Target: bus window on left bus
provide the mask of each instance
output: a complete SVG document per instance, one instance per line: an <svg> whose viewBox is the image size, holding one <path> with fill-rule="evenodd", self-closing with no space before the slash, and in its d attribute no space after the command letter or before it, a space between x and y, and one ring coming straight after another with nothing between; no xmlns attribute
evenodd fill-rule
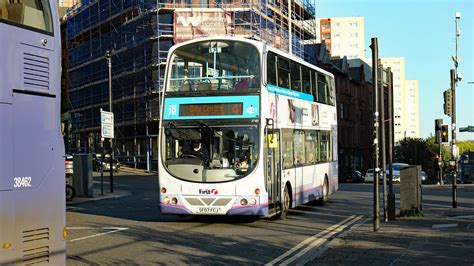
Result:
<svg viewBox="0 0 474 266"><path fill-rule="evenodd" d="M8 22L33 28L41 30L52 33L53 32L52 19L49 3L47 0L25 1L16 1L0 0L0 22L3 20Z"/></svg>

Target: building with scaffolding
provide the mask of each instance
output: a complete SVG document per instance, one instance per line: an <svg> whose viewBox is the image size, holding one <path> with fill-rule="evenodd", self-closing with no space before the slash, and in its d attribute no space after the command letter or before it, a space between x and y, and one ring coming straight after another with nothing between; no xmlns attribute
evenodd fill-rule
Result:
<svg viewBox="0 0 474 266"><path fill-rule="evenodd" d="M63 64L64 72L62 84L65 90L65 105L70 117L70 149L72 153L85 152L101 152L103 148L100 133L100 109L108 110L109 101L108 68L104 55L108 49L112 54L112 98L115 121L115 138L114 153L120 161L132 167L150 170L156 167L160 100L167 54L171 46L180 42L206 36L223 35L240 36L261 40L273 46L293 54L315 64L316 25L314 0L268 0L264 1L244 0L225 1L211 0L207 1L195 0L178 1L148 0L95 0L85 1L68 11L64 24L64 40L63 44L65 48Z"/></svg>

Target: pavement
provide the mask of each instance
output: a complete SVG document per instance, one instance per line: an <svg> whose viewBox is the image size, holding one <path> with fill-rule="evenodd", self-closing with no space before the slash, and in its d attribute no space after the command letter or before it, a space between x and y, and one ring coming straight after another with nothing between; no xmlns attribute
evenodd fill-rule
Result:
<svg viewBox="0 0 474 266"><path fill-rule="evenodd" d="M424 217L399 217L394 221L385 222L381 221L379 230L375 233L372 218L370 217L355 225L349 230L329 240L327 245L316 249L309 253L304 262L297 264L316 265L433 265L474 265L474 208L433 208L424 207L423 211Z"/></svg>
<svg viewBox="0 0 474 266"><path fill-rule="evenodd" d="M455 209L450 207L423 206L423 217L397 217L395 221L384 222L382 216L379 231L374 231L373 221L372 217L365 217L350 225L345 225L346 230L341 230L336 227L332 230L336 233L321 237L325 244L311 249L305 256L291 264L300 265L418 265L474 265L474 208L459 207ZM131 195L129 191L117 189L111 194L108 190L108 186L105 186L103 196L100 192L100 187L95 184L94 189L94 198L77 197L72 201L67 202L68 206L88 201L92 201L123 197ZM474 191L474 187L467 186L463 189Z"/></svg>

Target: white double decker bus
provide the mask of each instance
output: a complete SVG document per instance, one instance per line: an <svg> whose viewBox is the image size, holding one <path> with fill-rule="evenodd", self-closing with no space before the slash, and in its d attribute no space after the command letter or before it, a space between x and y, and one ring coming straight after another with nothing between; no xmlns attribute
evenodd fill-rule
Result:
<svg viewBox="0 0 474 266"><path fill-rule="evenodd" d="M334 79L331 74L298 58L254 40L234 37L210 37L190 41L174 46L169 53L165 79L159 142L159 163L160 205L162 213L201 215L217 214L224 215L286 216L289 209L298 205L314 201L324 204L330 195L338 189L337 150L337 124Z"/></svg>

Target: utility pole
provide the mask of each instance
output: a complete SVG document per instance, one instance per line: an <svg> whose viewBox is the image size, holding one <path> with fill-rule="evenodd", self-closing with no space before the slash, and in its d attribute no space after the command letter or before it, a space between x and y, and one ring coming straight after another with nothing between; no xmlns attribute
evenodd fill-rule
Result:
<svg viewBox="0 0 474 266"><path fill-rule="evenodd" d="M374 93L374 102L375 100L374 109L374 151L375 155L374 170L374 200L373 221L374 231L378 231L380 229L379 198L379 174L380 170L379 165L379 146L378 142L379 132L379 109L378 86L378 41L375 37L371 39L371 43L370 47L372 50L372 65Z"/></svg>
<svg viewBox="0 0 474 266"><path fill-rule="evenodd" d="M452 131L452 141L451 145L452 161L454 161L454 168L452 172L453 177L452 186L452 204L453 208L457 208L457 174L458 169L457 168L457 159L455 155L456 137L456 95L455 91L456 91L457 82L461 79L457 69L459 60L458 59L458 40L460 35L459 26L458 28L459 20L461 17L461 13L456 11L455 16L455 25L456 41L454 62L455 70L451 69L450 74L451 78L452 98L452 114L451 119L452 123L451 127Z"/></svg>

